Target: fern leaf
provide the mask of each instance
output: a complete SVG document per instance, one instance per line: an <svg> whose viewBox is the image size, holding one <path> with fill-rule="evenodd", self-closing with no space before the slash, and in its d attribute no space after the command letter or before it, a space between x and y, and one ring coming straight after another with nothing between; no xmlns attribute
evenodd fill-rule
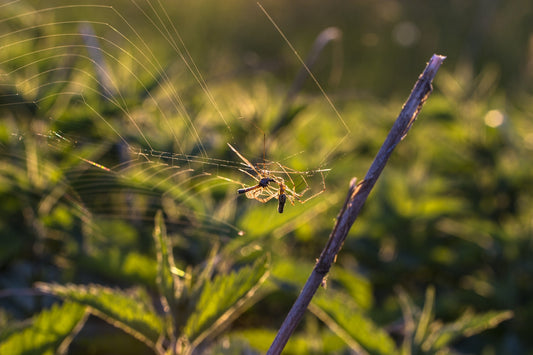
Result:
<svg viewBox="0 0 533 355"><path fill-rule="evenodd" d="M119 328L134 336L148 345L153 348L161 335L163 326L162 321L153 309L147 295L139 290L135 293L131 292L127 293L123 291L112 289L97 285L81 286L73 285L61 286L63 285L39 283L37 287L44 292L51 293L65 299L80 303L89 307L90 312Z"/></svg>
<svg viewBox="0 0 533 355"><path fill-rule="evenodd" d="M219 275L211 282L206 283L201 293L194 312L188 320L184 330L184 334L190 341L193 347L197 346L203 340L214 333L222 327L230 322L239 314L246 309L257 294L259 287L266 279L268 275L267 262L264 257L255 262L252 266L244 267L239 270L228 275Z"/></svg>
<svg viewBox="0 0 533 355"><path fill-rule="evenodd" d="M54 354L66 350L70 342L77 331L85 321L86 317L86 307L76 303L67 302L62 305L56 304L49 309L43 311L34 317L32 324L20 331L12 333L0 343L0 354L6 354L15 355L22 354L27 355Z"/></svg>

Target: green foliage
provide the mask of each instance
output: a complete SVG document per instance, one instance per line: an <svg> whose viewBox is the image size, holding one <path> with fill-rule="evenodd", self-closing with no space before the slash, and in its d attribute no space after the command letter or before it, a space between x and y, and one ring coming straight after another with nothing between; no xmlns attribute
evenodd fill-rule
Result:
<svg viewBox="0 0 533 355"><path fill-rule="evenodd" d="M259 286L265 281L268 276L268 265L264 258L260 258L251 266L242 267L238 271L225 275L218 276L211 282L206 283L203 288L198 300L195 311L189 319L184 329L184 333L189 339L193 339L198 342L219 330L218 328L223 327L246 309L257 296Z"/></svg>
<svg viewBox="0 0 533 355"><path fill-rule="evenodd" d="M342 285L342 287L360 309L367 310L372 308L374 300L372 294L372 286L368 280L361 275L359 275L347 269L341 268L337 268L331 271L331 276L328 280L332 279L332 280L336 281Z"/></svg>
<svg viewBox="0 0 533 355"><path fill-rule="evenodd" d="M112 324L120 328L138 338L142 341L153 347L157 341L163 329L161 319L154 311L150 299L147 294L139 290L126 292L97 285L81 286L74 285L36 284L41 291L53 294L65 299L71 301L90 307L90 311Z"/></svg>
<svg viewBox="0 0 533 355"><path fill-rule="evenodd" d="M30 324L21 324L21 327L11 326L15 329L11 333L9 327L0 334L0 354L25 355L55 354L59 351L60 352L65 351L72 340L73 335L77 332L86 319L86 307L78 303L66 302L61 305L57 304L53 305L49 310L44 310L33 317Z"/></svg>
<svg viewBox="0 0 533 355"><path fill-rule="evenodd" d="M310 310L319 318L336 334L346 342L353 351L372 354L433 354L452 351L448 346L458 339L472 336L488 329L496 327L500 323L513 317L512 311L496 312L486 312L482 314L475 314L466 311L458 320L445 324L435 318L434 308L435 292L433 288L428 288L426 295L426 299L423 310L419 310L413 303L406 293L400 291L400 298L404 312L404 326L403 343L401 349L397 349L394 341L387 332L372 322L361 308L356 305L349 296L333 291L323 292L314 297Z"/></svg>
<svg viewBox="0 0 533 355"><path fill-rule="evenodd" d="M46 345L25 341L29 353L64 350L73 335L80 344L116 343L105 331L115 326L125 353L141 353L131 335L144 340L156 352L224 351L227 338L232 349L265 351L326 241L352 176L363 177L429 54L437 51L449 57L437 75L433 92L409 135L396 149L328 277L326 290L313 302L312 313L287 347L287 353L342 353L357 348L372 353L436 353L440 352L521 353L533 348L530 325L533 321L533 272L531 234L533 208L531 154L533 150L531 48L531 1L481 3L365 2L267 2L263 4L303 57L320 30L332 24L342 29L344 65L330 65L331 49L328 44L312 70L340 113L341 120L310 80L290 103L286 95L300 64L253 2L201 0L162 9L154 2L115 1L113 7L88 5L58 6L30 0L3 3L0 18L0 317L2 344L29 334L42 316L73 327L56 332L52 320L46 330ZM293 169L331 168L325 176L326 191L305 203L288 204L280 216L274 199L264 203L237 195L235 189L255 183L236 156L227 147L228 141L253 163L273 160ZM9 291L32 288L38 280L40 288L79 303L43 309L39 296L15 297ZM113 325L101 330L95 317L74 319L74 307L83 307ZM90 24L98 44L88 45L79 24ZM416 40L410 47L397 41L404 28L411 29ZM311 193L323 188L316 174L307 178ZM97 341L76 329L87 321ZM343 70L341 82L327 83L329 74ZM110 352L96 345L85 353ZM423 310L414 305L425 296ZM399 350L392 338L404 340ZM247 308L264 295L257 307ZM268 273L273 276L259 289Z"/></svg>
<svg viewBox="0 0 533 355"><path fill-rule="evenodd" d="M343 354L346 349L345 343L337 336L326 329L316 329L312 326L307 326L304 331L296 333L292 336L284 349L283 353L292 355L301 354ZM249 352L255 351L259 354L265 353L276 335L274 330L264 329L246 329L238 332L230 333L226 339L223 339L225 347L220 346L224 351L239 350L241 355L243 349ZM312 321L307 320L306 324L312 324Z"/></svg>
<svg viewBox="0 0 533 355"><path fill-rule="evenodd" d="M126 291L95 285L65 285L39 283L35 286L42 292L53 294L66 300L87 306L90 312L116 327L121 329L142 341L157 352L162 352L161 344L165 343L171 353L188 353L208 338L218 333L262 295L257 291L268 275L268 267L265 258L260 258L251 266L242 267L237 271L224 275L218 275L211 281L209 275L211 270L195 277L196 283L186 283L177 276L188 276L175 267L170 241L167 235L162 215L159 211L156 216L153 235L156 245L158 270L157 283L165 316L155 312L150 297L141 289ZM186 322L185 328L179 325ZM166 336L169 342L164 341Z"/></svg>
<svg viewBox="0 0 533 355"><path fill-rule="evenodd" d="M437 352L453 343L456 340L463 337L469 337L477 334L489 329L497 327L503 321L513 318L513 312L509 311L498 312L494 311L476 315L471 312L466 312L458 319L450 324L445 324L440 328L437 324L434 328L432 334L429 335L427 340L422 345L422 349L430 348L432 352Z"/></svg>
<svg viewBox="0 0 533 355"><path fill-rule="evenodd" d="M87 256L80 259L80 265L91 271L119 280L127 280L131 282L139 282L145 285L155 286L156 282L156 261L148 256L135 251L131 251L126 253L118 247L111 247L104 250L97 250Z"/></svg>
<svg viewBox="0 0 533 355"><path fill-rule="evenodd" d="M333 331L347 343L354 352L367 352L371 354L395 354L395 344L392 338L382 329L371 321L353 301L350 297L331 290L327 292L321 292L314 297L310 309L319 318Z"/></svg>
<svg viewBox="0 0 533 355"><path fill-rule="evenodd" d="M434 288L428 288L426 292L426 297L424 306L422 310L418 309L406 293L402 291L400 293L400 299L404 312L405 326L406 332L402 349L402 354L433 354L453 351L447 346L454 341L463 337L469 337L479 333L487 329L494 328L500 323L513 317L513 313L509 311L497 312L494 311L476 315L469 311L465 312L461 317L450 323L444 324L440 321L435 319L434 309L435 293Z"/></svg>
<svg viewBox="0 0 533 355"><path fill-rule="evenodd" d="M167 333L171 338L175 336L175 325L173 324L172 315L180 317L184 315L178 315L178 311L176 303L177 298L180 297L180 290L183 286L181 281L175 274L177 270L173 260L172 248L166 233L166 229L161 211L157 211L153 235L156 246L157 254L157 284L165 312L167 315L166 319L167 323Z"/></svg>

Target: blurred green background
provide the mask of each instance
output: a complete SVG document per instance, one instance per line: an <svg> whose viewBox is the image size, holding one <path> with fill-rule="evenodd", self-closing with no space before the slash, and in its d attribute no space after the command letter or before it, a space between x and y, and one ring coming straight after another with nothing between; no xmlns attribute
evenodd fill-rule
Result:
<svg viewBox="0 0 533 355"><path fill-rule="evenodd" d="M398 298L401 287L421 306L428 286L436 287L436 317L447 323L467 311L512 310L515 317L491 330L452 344L457 353L533 353L529 325L533 320L533 221L531 152L533 148L533 2L524 0L498 1L322 1L260 2L301 56L306 59L318 35L329 26L343 34L326 45L311 69L340 114L336 114L315 84L309 78L292 98L289 94L302 64L254 1L231 0L220 2L202 0L158 3L119 1L72 5L65 1L3 3L0 21L0 157L0 292L31 288L35 281L87 283L91 282L120 287L143 285L153 290L155 283L155 256L151 236L155 211L164 210L178 265L183 268L201 265L216 244L227 260L251 261L258 250L271 253L273 269L280 270L284 262L302 266L298 275L273 274L281 286L236 321L231 331L278 327L327 240L352 176L363 177L426 62L434 52L448 57L435 79L433 92L408 136L397 148L353 228L333 269L331 288L347 291L375 323L391 332L402 314ZM253 181L238 170L238 159L225 144L230 143L253 162L262 162L263 155L297 170L328 168L325 192L303 204L287 205L284 215L277 214L275 200L264 204L235 195L238 185L216 177L223 176L250 185ZM37 296L14 297L0 293L0 326L29 317L48 304ZM111 339L124 343L125 353L144 352L118 330L97 344L93 353L104 352ZM325 327L307 318L299 332L310 335ZM360 281L365 292L350 290L349 282L342 282L341 271ZM80 345L99 330L95 319L78 337ZM317 173L308 180L309 196L321 190L321 177ZM189 162L172 153L199 157ZM295 181L298 192L307 184Z"/></svg>

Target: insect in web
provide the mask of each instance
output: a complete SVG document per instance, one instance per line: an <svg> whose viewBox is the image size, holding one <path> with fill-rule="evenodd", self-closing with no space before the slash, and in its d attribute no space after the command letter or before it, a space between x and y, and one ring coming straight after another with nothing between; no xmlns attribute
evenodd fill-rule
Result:
<svg viewBox="0 0 533 355"><path fill-rule="evenodd" d="M243 186L236 191L240 194L244 194L247 198L256 200L260 202L265 203L274 198L278 200L278 212L283 213L285 204L287 200L293 205L296 201L302 204L321 194L326 190L324 173L331 169L322 169L302 172L288 168L277 162L270 162L280 169L272 170L266 169L268 163L264 162L254 166L254 165L234 148L231 144L227 143L230 148L243 162L247 169L239 168L239 170L255 180L257 184L247 187L244 183L224 177L218 176L220 178ZM321 182L322 190L304 198L305 193L311 189L304 176L311 176L315 174L320 174L322 180ZM304 186L300 192L296 192L296 185L292 176L298 175ZM286 181L290 182L290 189Z"/></svg>

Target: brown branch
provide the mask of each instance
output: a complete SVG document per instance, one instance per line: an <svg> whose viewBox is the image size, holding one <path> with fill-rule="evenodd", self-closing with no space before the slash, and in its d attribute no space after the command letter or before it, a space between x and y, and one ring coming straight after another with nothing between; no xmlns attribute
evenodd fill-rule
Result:
<svg viewBox="0 0 533 355"><path fill-rule="evenodd" d="M330 267L334 263L351 227L355 221L371 190L385 166L396 145L404 138L411 127L432 89L431 83L446 56L433 55L423 72L418 79L399 115L363 180L357 185L355 177L351 181L346 200L339 214L335 225L324 249L305 285L287 316L266 355L280 354L305 312L313 296L329 271Z"/></svg>

